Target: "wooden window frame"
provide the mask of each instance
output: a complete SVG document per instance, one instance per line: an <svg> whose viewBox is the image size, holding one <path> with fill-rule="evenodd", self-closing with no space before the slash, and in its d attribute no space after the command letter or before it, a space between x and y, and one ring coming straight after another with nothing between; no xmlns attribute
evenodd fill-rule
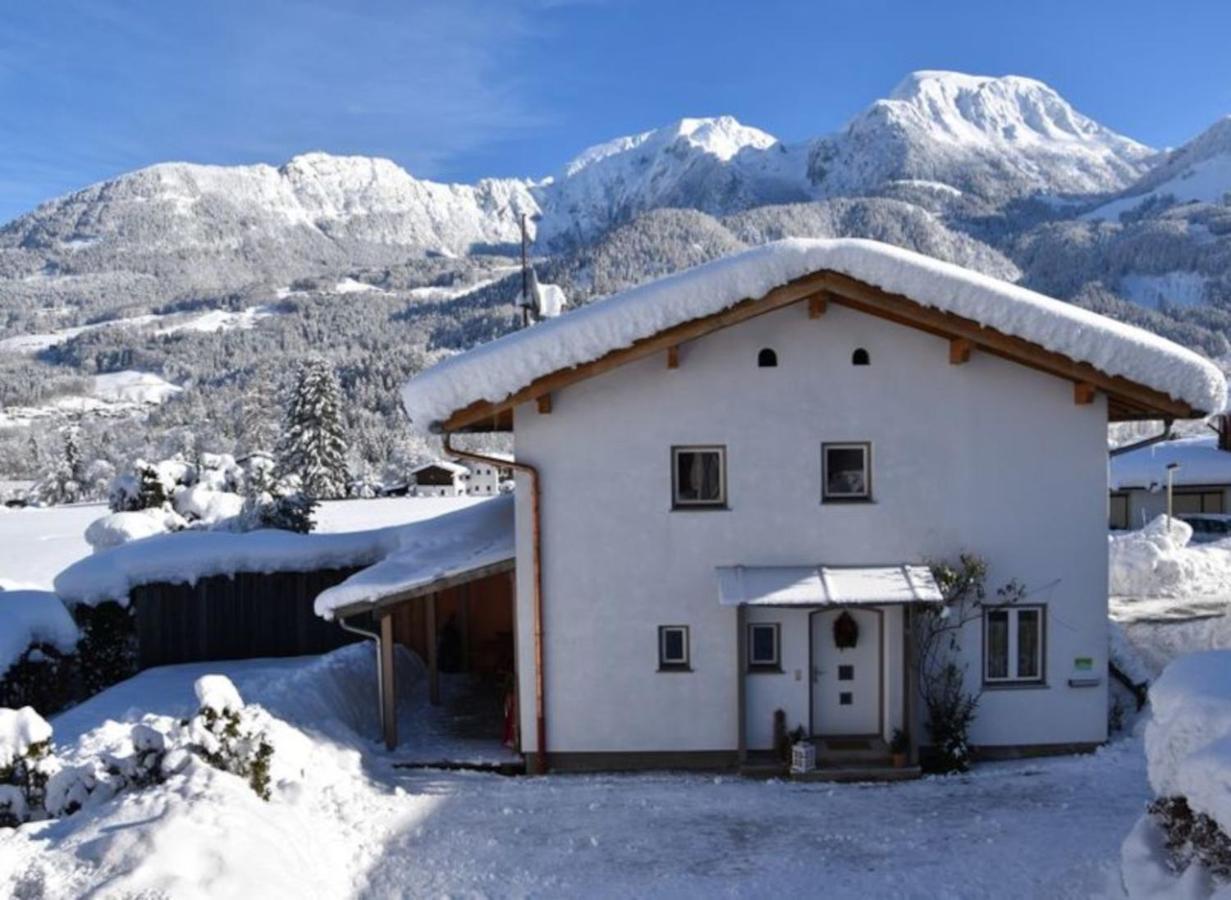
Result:
<svg viewBox="0 0 1231 900"><path fill-rule="evenodd" d="M749 672L782 672L781 630L780 623L774 622L749 622L747 626L747 652L746 667ZM773 644L774 652L773 659L768 661L755 659L754 654L755 641L754 634L757 629L771 629L773 636Z"/></svg>
<svg viewBox="0 0 1231 900"><path fill-rule="evenodd" d="M821 444L821 503L873 503L872 460L872 445L870 441L842 441L840 442L826 442ZM858 494L831 494L828 485L828 451L841 449L860 449L864 455L865 490Z"/></svg>
<svg viewBox="0 0 1231 900"><path fill-rule="evenodd" d="M672 494L671 498L673 511L713 510L728 510L727 456L726 445L707 444L705 445L672 445L670 457ZM719 458L719 479L720 497L716 500L681 500L679 496L679 480L678 476L679 458L680 453L701 453L710 452L717 453Z"/></svg>
<svg viewBox="0 0 1231 900"><path fill-rule="evenodd" d="M689 626L685 625L663 625L658 627L658 671L662 672L685 671L691 671L691 654ZM683 659L673 660L667 659L666 648L666 638L667 632L678 631L682 634L683 646Z"/></svg>
<svg viewBox="0 0 1231 900"><path fill-rule="evenodd" d="M1047 606L1042 604L989 605L984 607L982 619L982 680L985 688L1016 687L1046 687L1047 631ZM1020 678L1017 673L1019 614L1026 611L1037 612L1039 630L1037 656L1038 675ZM988 632L990 621L989 613L1003 612L1008 614L1008 632L1006 636L1007 675L1003 677L992 677L988 674L990 661Z"/></svg>

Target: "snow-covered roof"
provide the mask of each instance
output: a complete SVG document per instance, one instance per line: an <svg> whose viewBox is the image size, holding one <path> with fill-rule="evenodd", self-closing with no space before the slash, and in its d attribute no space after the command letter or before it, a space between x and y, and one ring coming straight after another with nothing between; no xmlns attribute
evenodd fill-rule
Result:
<svg viewBox="0 0 1231 900"><path fill-rule="evenodd" d="M814 606L943 603L943 597L928 567L919 565L874 566L744 566L718 567L720 602L723 606Z"/></svg>
<svg viewBox="0 0 1231 900"><path fill-rule="evenodd" d="M340 584L325 591L316 598L315 610L321 617L332 618L335 611L367 604L410 593L446 579L510 562L515 558L513 495L502 495L467 508L407 526L403 529L398 549L379 562L355 574Z"/></svg>
<svg viewBox="0 0 1231 900"><path fill-rule="evenodd" d="M1173 476L1174 485L1212 485L1231 484L1231 452L1220 450L1217 445L1217 436L1212 435L1177 439L1148 446L1111 458L1109 483L1112 489L1149 488L1153 485L1165 485L1167 478L1167 465L1174 463L1179 465Z"/></svg>
<svg viewBox="0 0 1231 900"><path fill-rule="evenodd" d="M417 466L411 470L411 475L432 469L441 469L456 475L468 473L469 469L466 466L447 461L434 461Z"/></svg>
<svg viewBox="0 0 1231 900"><path fill-rule="evenodd" d="M960 316L1093 367L1110 376L1120 376L1207 412L1221 411L1226 401L1226 381L1218 367L1194 352L1151 333L1009 283L897 247L861 239L789 239L760 246L632 288L449 358L411 379L402 389L402 402L415 428L424 431L477 401L499 403L543 376L585 364L677 325L719 312L745 299L761 297L780 286L811 273L831 271L941 311Z"/></svg>

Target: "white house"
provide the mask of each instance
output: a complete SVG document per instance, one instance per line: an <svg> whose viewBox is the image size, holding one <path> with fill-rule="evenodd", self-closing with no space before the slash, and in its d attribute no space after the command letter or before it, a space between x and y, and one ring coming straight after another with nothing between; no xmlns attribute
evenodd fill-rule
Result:
<svg viewBox="0 0 1231 900"><path fill-rule="evenodd" d="M509 464L513 456L500 453L490 453L488 461L473 461L467 466L466 493L473 496L490 496L500 493L510 485L513 477L513 471Z"/></svg>
<svg viewBox="0 0 1231 900"><path fill-rule="evenodd" d="M1113 529L1138 529L1167 511L1168 469L1172 466L1172 511L1177 516L1224 515L1231 511L1231 433L1225 416L1220 419L1218 434L1182 438L1149 445L1112 457L1110 469L1110 524Z"/></svg>
<svg viewBox="0 0 1231 900"><path fill-rule="evenodd" d="M465 466L446 461L435 461L418 466L411 470L413 495L421 497L454 497L466 494L469 471Z"/></svg>
<svg viewBox="0 0 1231 900"><path fill-rule="evenodd" d="M1198 355L1146 332L955 266L873 242L790 240L764 246L618 294L447 360L407 383L402 401L415 427L445 434L447 452L457 432L512 431L515 435L516 652L522 749L533 767L566 769L735 765L772 746L775 711L831 749L877 746L897 729L924 743L912 656L912 624L940 599L927 564L971 551L987 561L989 589L1017 579L1028 593L1012 607L990 605L962 632L960 656L968 689L982 694L971 738L984 754L1055 752L1096 746L1107 736L1107 422L1196 418L1223 407L1227 388L1220 370ZM449 569L448 585L465 579L461 562Z"/></svg>

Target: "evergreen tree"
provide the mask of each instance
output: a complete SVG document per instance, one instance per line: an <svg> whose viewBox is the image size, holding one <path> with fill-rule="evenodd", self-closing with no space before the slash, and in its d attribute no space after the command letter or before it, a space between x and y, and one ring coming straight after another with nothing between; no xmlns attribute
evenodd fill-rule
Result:
<svg viewBox="0 0 1231 900"><path fill-rule="evenodd" d="M347 444L342 421L342 404L340 387L332 369L323 358L314 358L307 361L302 368L288 402L283 434L278 451L279 475L297 477L305 494L315 500L345 497L349 480L346 461Z"/></svg>

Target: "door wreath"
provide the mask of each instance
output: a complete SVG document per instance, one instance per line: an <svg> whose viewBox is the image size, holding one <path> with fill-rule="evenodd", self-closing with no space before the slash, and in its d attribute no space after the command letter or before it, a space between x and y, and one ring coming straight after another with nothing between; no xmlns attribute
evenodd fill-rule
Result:
<svg viewBox="0 0 1231 900"><path fill-rule="evenodd" d="M859 628L857 622L849 612L844 612L835 619L833 627L833 637L836 648L847 649L853 648L858 644Z"/></svg>

